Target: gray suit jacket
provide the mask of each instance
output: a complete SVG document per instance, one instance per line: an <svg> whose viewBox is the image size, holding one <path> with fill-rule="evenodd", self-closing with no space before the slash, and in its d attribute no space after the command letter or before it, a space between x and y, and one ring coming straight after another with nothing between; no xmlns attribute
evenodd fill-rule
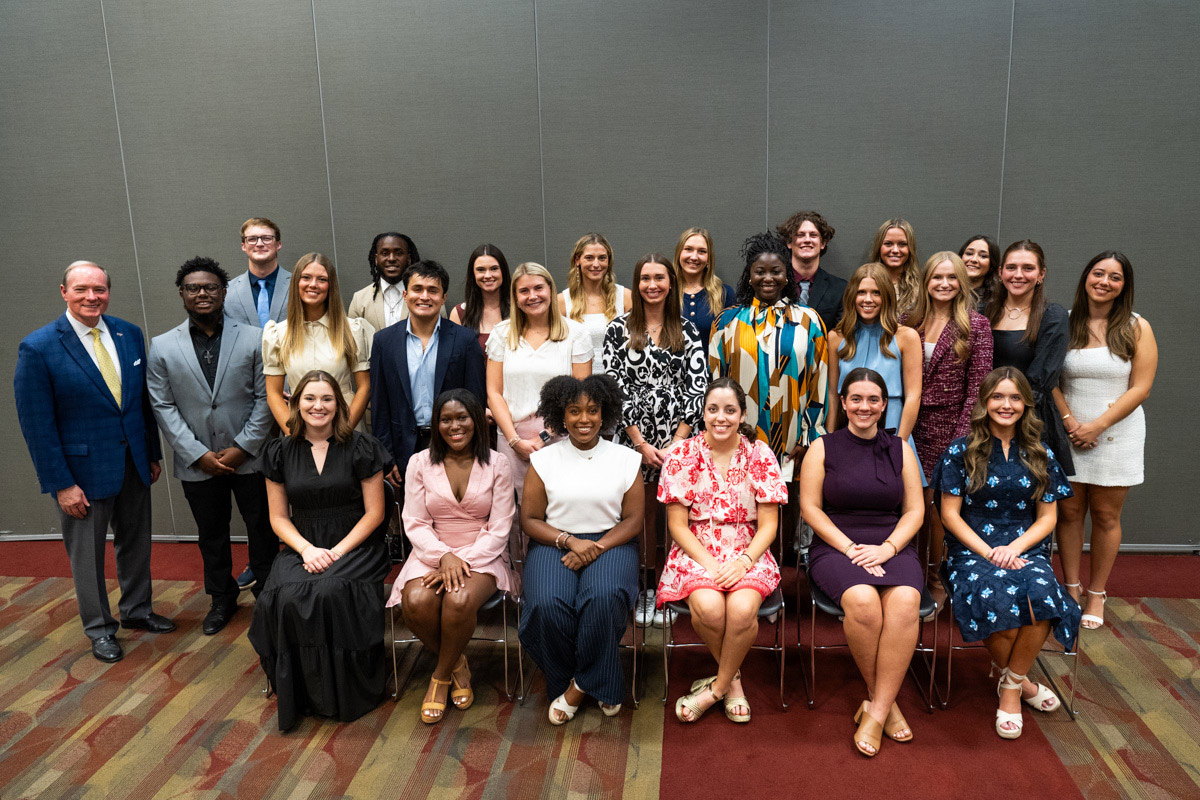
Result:
<svg viewBox="0 0 1200 800"><path fill-rule="evenodd" d="M246 325L261 328L249 275L248 270L229 281L225 304L225 317ZM280 266L270 305L270 318L278 323L286 320L286 309L291 273Z"/></svg>
<svg viewBox="0 0 1200 800"><path fill-rule="evenodd" d="M243 475L257 470L259 453L271 427L272 417L266 400L265 381L262 369L261 330L225 317L214 387L210 389L198 362L186 322L151 340L147 381L154 413L162 432L173 451L173 473L179 480L200 481L213 477L192 465L206 453L237 445L252 456L236 471Z"/></svg>

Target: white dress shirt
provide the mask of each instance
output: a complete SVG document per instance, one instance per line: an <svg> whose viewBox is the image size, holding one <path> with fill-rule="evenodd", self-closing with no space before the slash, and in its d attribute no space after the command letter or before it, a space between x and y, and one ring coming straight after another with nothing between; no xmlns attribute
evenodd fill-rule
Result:
<svg viewBox="0 0 1200 800"><path fill-rule="evenodd" d="M384 309L386 326L390 326L407 317L404 312L406 308L403 296L403 288L400 283L391 284L380 278L379 285L384 304Z"/></svg>
<svg viewBox="0 0 1200 800"><path fill-rule="evenodd" d="M91 333L92 329L77 319L68 311L66 317L81 341L84 347L94 364L99 368L99 364L94 347L94 339ZM107 350L117 373L118 378L122 377L120 361L116 350L115 343L102 317L101 317L96 327L100 332L100 342Z"/></svg>

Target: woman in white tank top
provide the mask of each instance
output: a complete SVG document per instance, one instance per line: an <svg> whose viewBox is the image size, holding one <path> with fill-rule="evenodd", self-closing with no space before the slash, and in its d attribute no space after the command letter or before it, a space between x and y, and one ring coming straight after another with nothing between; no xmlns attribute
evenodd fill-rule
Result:
<svg viewBox="0 0 1200 800"><path fill-rule="evenodd" d="M562 314L583 325L593 343L593 374L603 373L602 356L604 338L608 324L618 315L625 313L631 307L632 295L630 290L616 283L613 270L613 254L611 246L600 233L587 233L577 241L573 250L568 277L568 288L559 294L559 308Z"/></svg>

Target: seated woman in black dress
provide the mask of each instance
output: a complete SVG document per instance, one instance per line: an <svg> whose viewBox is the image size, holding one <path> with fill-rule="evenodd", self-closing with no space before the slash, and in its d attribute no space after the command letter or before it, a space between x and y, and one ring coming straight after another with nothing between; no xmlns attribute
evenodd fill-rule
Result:
<svg viewBox="0 0 1200 800"><path fill-rule="evenodd" d="M1051 564L1047 539L1056 524L1056 501L1072 495L1071 487L1053 452L1042 444L1042 424L1035 411L1033 389L1019 370L1005 366L989 373L982 382L968 435L952 441L936 470L933 485L939 490L942 525L955 537L947 542L948 574L955 618L965 642L983 640L1001 674L995 728L1000 737L1013 740L1022 734L1021 701L1045 713L1057 709L1061 702L1050 690L1025 678L1051 631L1068 650L1073 649L1081 617L1080 608L1057 581Z"/></svg>
<svg viewBox="0 0 1200 800"><path fill-rule="evenodd" d="M383 470L387 456L374 438L352 430L347 406L335 378L318 369L305 374L294 388L290 400L289 435L266 444L263 458L272 527L287 547L277 558L257 604L248 635L278 699L279 730L290 731L306 713L351 722L374 708L382 699L386 677L384 644L384 583L390 565L380 529L384 516Z"/></svg>
<svg viewBox="0 0 1200 800"><path fill-rule="evenodd" d="M860 367L847 373L839 397L849 426L820 438L810 448L801 467L800 493L802 514L817 535L809 553L810 577L823 592L842 605L846 638L869 693L856 714L855 748L870 758L877 754L883 732L897 742L912 741L913 734L895 702L917 641L923 572L913 541L924 517L920 467L912 448L878 426L887 406L887 384L875 370Z"/></svg>
<svg viewBox="0 0 1200 800"><path fill-rule="evenodd" d="M537 412L551 432L568 438L533 452L525 479L520 523L531 540L523 574L524 604L519 633L521 643L544 673L548 695L555 697L549 709L549 721L556 726L572 720L585 696L594 697L607 717L619 713L626 689L618 649L636 598L639 555L635 539L643 524L643 487L640 477L641 455L602 436L601 431L614 429L621 419L621 396L615 381L607 375L593 375L581 380L568 375L551 378L542 389Z"/></svg>

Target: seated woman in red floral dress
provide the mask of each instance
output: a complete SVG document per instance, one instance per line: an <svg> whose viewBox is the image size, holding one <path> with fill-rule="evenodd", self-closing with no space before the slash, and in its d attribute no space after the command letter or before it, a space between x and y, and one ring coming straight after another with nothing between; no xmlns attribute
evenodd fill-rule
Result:
<svg viewBox="0 0 1200 800"><path fill-rule="evenodd" d="M779 506L788 496L774 455L766 443L755 440L745 421L746 397L739 385L729 378L719 378L708 385L703 402L704 433L679 444L670 451L661 472L658 500L667 507L667 523L673 542L657 591L658 605L687 598L693 624L717 662L717 675L694 682L691 693L676 701L676 716L685 723L696 722L716 701L723 701L726 716L733 722L749 722L751 713L740 681L740 666L758 634L757 609L780 583L780 570L769 549L777 533Z"/></svg>

